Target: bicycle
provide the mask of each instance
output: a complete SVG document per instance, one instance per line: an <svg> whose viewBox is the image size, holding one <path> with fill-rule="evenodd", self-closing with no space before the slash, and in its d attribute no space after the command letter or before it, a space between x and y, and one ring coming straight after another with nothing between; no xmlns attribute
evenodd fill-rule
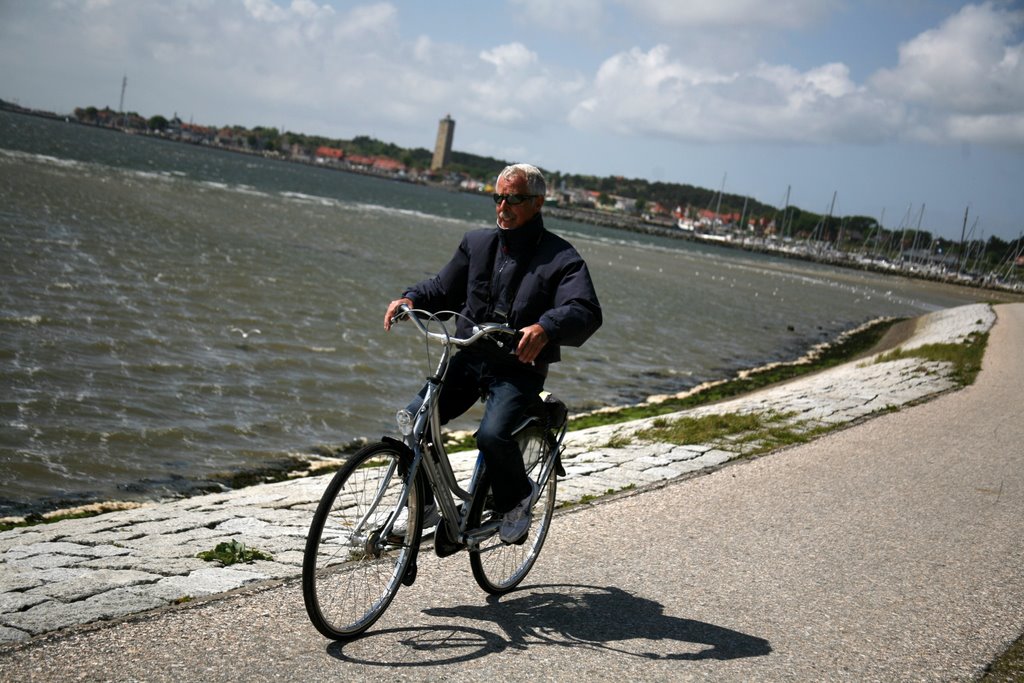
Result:
<svg viewBox="0 0 1024 683"><path fill-rule="evenodd" d="M441 558L466 549L476 583L485 591L496 596L511 591L527 576L537 559L547 535L554 510L558 474L565 475L559 462L569 414L564 404L551 395L539 396L514 433L522 452L527 474L538 487L531 504L532 518L527 536L518 544L505 544L497 537L503 514L490 510L489 481L482 457L478 454L469 484L464 488L457 479L442 440L438 400L453 350L471 346L486 338L499 345L511 343L517 330L498 324L475 325L469 338L453 338L444 320L461 314L449 311L434 313L403 306L395 319L412 319L427 342L441 343L441 354L434 373L427 377L422 404L414 414L399 409L396 418L402 440L387 436L352 455L330 481L313 516L304 552L302 578L304 602L311 622L323 636L337 640L351 639L368 629L386 610L401 586L415 582L422 530L424 499L429 485L442 515L434 533L434 552Z"/></svg>

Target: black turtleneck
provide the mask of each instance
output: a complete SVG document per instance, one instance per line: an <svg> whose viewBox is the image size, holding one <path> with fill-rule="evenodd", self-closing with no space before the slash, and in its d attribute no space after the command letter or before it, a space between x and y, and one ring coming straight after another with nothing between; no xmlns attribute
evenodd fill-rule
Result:
<svg viewBox="0 0 1024 683"><path fill-rule="evenodd" d="M510 229L498 228L499 236L497 252L495 256L491 287L491 311L496 322L506 322L518 288L528 268L544 231L542 215L539 213L529 221L518 228ZM507 316L502 318L502 312Z"/></svg>

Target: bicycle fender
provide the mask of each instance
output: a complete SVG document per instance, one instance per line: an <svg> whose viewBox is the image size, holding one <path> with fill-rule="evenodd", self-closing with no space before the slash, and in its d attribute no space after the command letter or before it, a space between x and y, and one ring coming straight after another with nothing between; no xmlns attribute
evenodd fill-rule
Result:
<svg viewBox="0 0 1024 683"><path fill-rule="evenodd" d="M407 444L400 440L389 436L382 436L381 440L389 445L394 447L400 450L412 458L414 454Z"/></svg>
<svg viewBox="0 0 1024 683"><path fill-rule="evenodd" d="M517 435L522 431L534 425L543 428L544 424L540 418L536 416L528 415L524 420L513 429L511 433L514 438Z"/></svg>

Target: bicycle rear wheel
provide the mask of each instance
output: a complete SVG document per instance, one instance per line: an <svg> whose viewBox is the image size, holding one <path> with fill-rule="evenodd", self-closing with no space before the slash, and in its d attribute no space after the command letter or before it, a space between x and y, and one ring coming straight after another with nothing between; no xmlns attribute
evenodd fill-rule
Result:
<svg viewBox="0 0 1024 683"><path fill-rule="evenodd" d="M333 640L350 638L364 631L382 615L397 592L418 550L422 519L422 488L420 482L410 490L405 510L408 522L403 533L382 537L383 528L399 500L411 462L411 456L398 445L380 442L365 447L351 457L330 482L314 515L307 538L303 561L303 597L310 620L320 633Z"/></svg>
<svg viewBox="0 0 1024 683"><path fill-rule="evenodd" d="M503 594L515 588L526 576L534 565L546 538L554 511L557 480L555 469L551 469L546 481L536 481L547 459L553 456L540 428L529 428L517 436L529 477L540 486L540 494L532 509L532 518L528 534L523 544L504 544L496 534L482 543L478 549L470 552L470 561L474 578L482 589L491 594ZM486 509L488 495L475 495L468 519L468 528L478 528L489 520L500 518L500 514Z"/></svg>

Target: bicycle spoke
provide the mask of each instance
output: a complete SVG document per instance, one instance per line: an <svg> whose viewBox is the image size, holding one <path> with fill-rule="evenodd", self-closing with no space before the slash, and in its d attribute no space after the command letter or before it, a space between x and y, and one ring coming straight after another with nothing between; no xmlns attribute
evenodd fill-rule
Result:
<svg viewBox="0 0 1024 683"><path fill-rule="evenodd" d="M403 536L390 540L381 536L399 501L405 482L396 472L407 471L409 463L402 462L407 456L384 442L362 449L337 473L325 492L310 529L303 563L303 594L309 616L319 631L332 638L348 638L365 630L384 612L397 591L412 558L418 549L420 525L420 497L415 488L409 493L406 509L408 522Z"/></svg>
<svg viewBox="0 0 1024 683"><path fill-rule="evenodd" d="M541 492L533 508L531 523L525 542L520 545L504 543L495 535L482 542L479 548L472 551L470 557L474 578L485 591L495 594L508 592L522 581L535 563L546 537L554 510L556 482L554 469L550 469L547 482L541 482ZM530 475L535 476L544 470L543 466L550 454L542 433L538 430L528 430L518 438L525 462L533 465ZM470 526L478 527L483 517L483 496L474 502L469 519Z"/></svg>

